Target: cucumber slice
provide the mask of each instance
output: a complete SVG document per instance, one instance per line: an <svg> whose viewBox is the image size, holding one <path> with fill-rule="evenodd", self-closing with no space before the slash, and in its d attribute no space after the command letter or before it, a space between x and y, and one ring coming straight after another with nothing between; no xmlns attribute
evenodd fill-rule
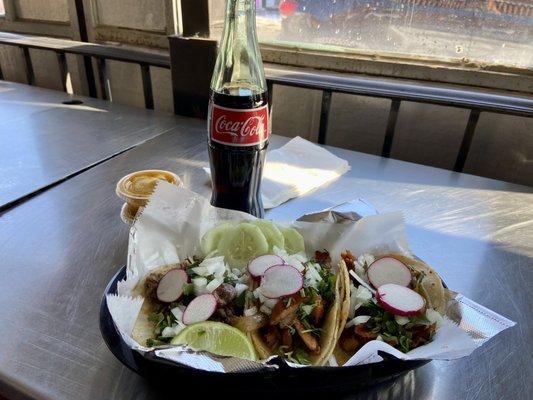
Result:
<svg viewBox="0 0 533 400"><path fill-rule="evenodd" d="M249 261L258 256L268 252L268 243L262 231L256 226L250 223L241 223L230 230L225 232L218 245L218 250L220 254L225 256L225 260L231 267L245 267Z"/></svg>
<svg viewBox="0 0 533 400"><path fill-rule="evenodd" d="M283 250L285 241L284 237L282 233L276 225L272 222L267 220L258 219L253 221L254 225L258 226L266 238L269 246L269 251L271 251L275 246Z"/></svg>
<svg viewBox="0 0 533 400"><path fill-rule="evenodd" d="M305 250L305 246L303 237L296 229L292 228L287 228L281 230L285 240L285 249L289 255L295 254Z"/></svg>
<svg viewBox="0 0 533 400"><path fill-rule="evenodd" d="M221 238L235 226L229 223L222 223L209 230L205 233L201 239L201 248L204 255L207 255L216 251Z"/></svg>

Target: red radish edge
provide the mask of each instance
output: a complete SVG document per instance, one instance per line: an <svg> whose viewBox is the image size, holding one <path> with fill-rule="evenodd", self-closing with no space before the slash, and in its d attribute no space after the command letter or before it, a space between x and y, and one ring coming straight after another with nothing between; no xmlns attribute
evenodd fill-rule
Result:
<svg viewBox="0 0 533 400"><path fill-rule="evenodd" d="M193 299L186 308L183 314L182 319L183 323L187 325L205 321L209 319L212 316L216 309L217 303L216 297L212 294L203 294Z"/></svg>
<svg viewBox="0 0 533 400"><path fill-rule="evenodd" d="M302 273L292 266L283 264L284 265L276 265L267 269L261 279L261 292L265 297L273 299L291 295L297 293L303 287L304 279Z"/></svg>
<svg viewBox="0 0 533 400"><path fill-rule="evenodd" d="M253 277L256 278L263 276L266 271L271 267L276 265L280 265L284 264L284 260L280 257L276 255L264 255L257 257L250 261L248 265L248 270Z"/></svg>
<svg viewBox="0 0 533 400"><path fill-rule="evenodd" d="M395 284L407 287L410 285L412 277L411 272L407 266L398 259L391 257L384 257L376 260L367 268L367 276L369 281L376 289L385 284Z"/></svg>
<svg viewBox="0 0 533 400"><path fill-rule="evenodd" d="M395 284L386 284L379 287L377 291L376 298L379 304L386 310L395 315L409 317L420 315L425 310L425 300L421 295L409 288Z"/></svg>
<svg viewBox="0 0 533 400"><path fill-rule="evenodd" d="M158 299L163 302L169 303L175 301L179 299L183 293L183 288L184 284L188 282L188 276L186 272L182 269L175 268L168 271L166 273L161 279L158 284L156 291L156 295Z"/></svg>

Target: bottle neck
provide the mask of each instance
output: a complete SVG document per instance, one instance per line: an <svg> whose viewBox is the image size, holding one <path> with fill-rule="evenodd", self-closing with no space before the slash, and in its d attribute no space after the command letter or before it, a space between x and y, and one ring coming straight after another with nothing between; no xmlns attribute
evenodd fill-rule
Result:
<svg viewBox="0 0 533 400"><path fill-rule="evenodd" d="M235 91L244 92L260 93L266 91L266 86L256 29L255 13L256 9L255 0L227 0L225 24L217 61L211 84L212 89L218 92L230 94Z"/></svg>
<svg viewBox="0 0 533 400"><path fill-rule="evenodd" d="M256 9L255 0L228 0L226 10L226 20L223 40L226 39L226 33L233 32L236 37L235 39L245 39L249 37L257 38L255 18Z"/></svg>

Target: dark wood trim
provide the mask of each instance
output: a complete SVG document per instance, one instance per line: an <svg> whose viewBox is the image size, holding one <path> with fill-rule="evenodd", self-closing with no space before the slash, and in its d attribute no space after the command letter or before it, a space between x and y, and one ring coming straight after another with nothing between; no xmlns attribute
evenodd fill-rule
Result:
<svg viewBox="0 0 533 400"><path fill-rule="evenodd" d="M175 36L169 36L169 44L172 68L171 70L174 105L175 114L200 118L206 118L210 92L210 83L217 55L217 41L210 39L191 39Z"/></svg>
<svg viewBox="0 0 533 400"><path fill-rule="evenodd" d="M181 0L181 8L183 19L182 23L183 35L185 37L200 37L204 38L209 36L210 31L209 14L209 0Z"/></svg>
<svg viewBox="0 0 533 400"><path fill-rule="evenodd" d="M145 104L145 109L154 109L154 102L153 97L152 84L150 70L150 66L147 64L140 64L143 87L143 91Z"/></svg>
<svg viewBox="0 0 533 400"><path fill-rule="evenodd" d="M88 42L88 37L86 21L86 17L84 7L83 0L74 0L77 19L79 33L79 37L81 42Z"/></svg>
<svg viewBox="0 0 533 400"><path fill-rule="evenodd" d="M28 47L21 47L23 54L23 55L25 62L25 67L27 82L30 86L35 84L35 78L31 57Z"/></svg>
<svg viewBox="0 0 533 400"><path fill-rule="evenodd" d="M111 93L108 93L107 75L106 66L106 58L96 58L97 67L98 73L98 78L101 95L101 98L105 100L111 99Z"/></svg>
<svg viewBox="0 0 533 400"><path fill-rule="evenodd" d="M388 119L384 140L382 150L382 156L389 158L391 153L394 137L397 120L401 103L399 100L392 100L391 106Z"/></svg>
<svg viewBox="0 0 533 400"><path fill-rule="evenodd" d="M67 81L68 67L65 53L60 51L56 53L58 62L59 71L61 82L62 88L64 92L67 92L67 88L66 83Z"/></svg>
<svg viewBox="0 0 533 400"><path fill-rule="evenodd" d="M457 172L462 172L464 168L469 152L475 133L477 125L480 115L481 111L476 109L472 109L470 113L458 155L453 170Z"/></svg>
<svg viewBox="0 0 533 400"><path fill-rule="evenodd" d="M320 117L318 140L317 140L319 144L326 144L328 124L329 117L331 105L332 91L330 90L324 90L322 94L321 108Z"/></svg>

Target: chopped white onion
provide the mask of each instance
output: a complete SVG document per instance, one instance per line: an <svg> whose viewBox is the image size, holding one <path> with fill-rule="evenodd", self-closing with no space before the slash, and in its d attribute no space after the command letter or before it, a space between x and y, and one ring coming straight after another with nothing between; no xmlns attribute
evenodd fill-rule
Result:
<svg viewBox="0 0 533 400"><path fill-rule="evenodd" d="M358 283L368 289L370 292L375 293L375 290L371 288L371 286L362 278L355 272L352 270L350 270L349 273Z"/></svg>
<svg viewBox="0 0 533 400"><path fill-rule="evenodd" d="M209 282L205 288L208 293L212 293L215 290L223 283L223 279L221 278L215 278Z"/></svg>
<svg viewBox="0 0 533 400"><path fill-rule="evenodd" d="M206 293L207 279L203 277L197 277L192 279L192 282L194 286L194 290L196 295L204 294Z"/></svg>
<svg viewBox="0 0 533 400"><path fill-rule="evenodd" d="M396 321L398 325L402 326L408 323L410 318L396 315L395 318Z"/></svg>
<svg viewBox="0 0 533 400"><path fill-rule="evenodd" d="M350 328L350 327L366 323L370 318L370 316L366 316L365 315L361 316L358 316L354 318L347 322L345 326L346 328Z"/></svg>
<svg viewBox="0 0 533 400"><path fill-rule="evenodd" d="M176 324L171 327L167 327L162 330L161 336L166 338L169 337L173 337L175 336L185 328L185 325L181 324Z"/></svg>
<svg viewBox="0 0 533 400"><path fill-rule="evenodd" d="M311 314L314 308L314 306L312 305L302 305L301 308L306 317L307 316Z"/></svg>
<svg viewBox="0 0 533 400"><path fill-rule="evenodd" d="M172 309L171 308L171 313L173 314L175 318L178 322L182 322L183 311L179 306Z"/></svg>
<svg viewBox="0 0 533 400"><path fill-rule="evenodd" d="M248 309L244 310L244 315L247 316L251 316L256 315L258 310L257 309L254 305L253 307L252 307Z"/></svg>
<svg viewBox="0 0 533 400"><path fill-rule="evenodd" d="M313 263L309 263L308 262L307 267L305 274L305 286L308 287L312 287L316 289L318 285L319 282L323 280L319 272L320 268L321 268L319 264Z"/></svg>
<svg viewBox="0 0 533 400"><path fill-rule="evenodd" d="M363 253L358 257L357 262L360 266L364 268L366 264L366 268L367 267L375 261L375 257L371 254L367 253Z"/></svg>
<svg viewBox="0 0 533 400"><path fill-rule="evenodd" d="M270 308L264 305L263 304L260 308L260 311L264 313L265 314L270 315L272 311Z"/></svg>
<svg viewBox="0 0 533 400"><path fill-rule="evenodd" d="M439 328L443 325L444 321L443 317L440 313L435 310L429 307L426 311L426 317L430 322L431 324L436 323L436 327Z"/></svg>
<svg viewBox="0 0 533 400"><path fill-rule="evenodd" d="M236 283L235 288L237 296L241 295L241 294L247 290L248 290L248 285L241 283Z"/></svg>

